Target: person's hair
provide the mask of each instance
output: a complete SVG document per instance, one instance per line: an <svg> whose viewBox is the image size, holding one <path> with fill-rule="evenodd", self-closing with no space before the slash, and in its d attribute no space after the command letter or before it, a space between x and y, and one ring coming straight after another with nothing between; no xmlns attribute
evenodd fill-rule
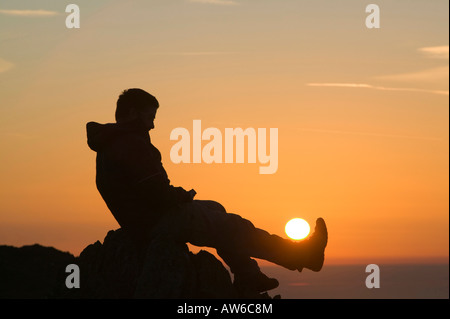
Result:
<svg viewBox="0 0 450 319"><path fill-rule="evenodd" d="M117 105L115 115L116 121L127 118L129 116L131 109L135 109L137 112L141 112L145 110L150 107L157 108L160 106L157 100L154 96L143 90L138 88L130 88L122 92L117 101Z"/></svg>

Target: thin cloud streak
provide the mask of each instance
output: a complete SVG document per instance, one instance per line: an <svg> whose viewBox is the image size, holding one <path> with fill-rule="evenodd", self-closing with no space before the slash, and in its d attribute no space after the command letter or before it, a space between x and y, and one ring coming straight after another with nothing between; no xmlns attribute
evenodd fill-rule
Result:
<svg viewBox="0 0 450 319"><path fill-rule="evenodd" d="M422 82L435 83L436 85L440 85L448 83L449 65L445 66L413 72L397 74L393 74L384 76L379 76L374 78L381 80L409 82Z"/></svg>
<svg viewBox="0 0 450 319"><path fill-rule="evenodd" d="M0 73L5 72L10 69L14 67L14 64L5 60L1 58L0 59Z"/></svg>
<svg viewBox="0 0 450 319"><path fill-rule="evenodd" d="M392 138L409 139L429 141L442 141L442 138L433 137L413 136L404 135L388 134L364 132L345 131L337 130L315 129L313 128L299 128L300 131L320 133L338 134L349 135L355 135L364 136L377 137Z"/></svg>
<svg viewBox="0 0 450 319"><path fill-rule="evenodd" d="M417 49L420 50L418 51L426 55L430 58L445 59L449 59L449 48L448 44L443 46L425 47Z"/></svg>
<svg viewBox="0 0 450 319"><path fill-rule="evenodd" d="M231 55L240 53L238 52L234 52L208 51L194 51L190 52L154 52L149 54L156 55L161 55L180 56L210 56L227 55Z"/></svg>
<svg viewBox="0 0 450 319"><path fill-rule="evenodd" d="M393 88L389 87L377 86L361 83L307 83L307 86L318 87L331 87L354 88L362 88L379 90L390 91L394 91L415 92L426 93L442 95L449 95L449 91L441 90L433 90L414 88Z"/></svg>
<svg viewBox="0 0 450 319"><path fill-rule="evenodd" d="M229 0L188 0L188 2L194 3L209 4L213 5L230 6L234 6L239 5L239 3L235 1Z"/></svg>
<svg viewBox="0 0 450 319"><path fill-rule="evenodd" d="M32 17L37 17L54 16L59 14L59 13L55 11L41 10L8 10L0 9L0 14L13 16Z"/></svg>
<svg viewBox="0 0 450 319"><path fill-rule="evenodd" d="M216 55L226 55L235 54L235 52L180 52L178 53L171 53L174 55L192 56L199 56Z"/></svg>
<svg viewBox="0 0 450 319"><path fill-rule="evenodd" d="M38 138L38 137L34 135L30 135L25 133L20 133L9 132L7 133L1 134L10 138L22 139L26 140L30 139L34 139Z"/></svg>

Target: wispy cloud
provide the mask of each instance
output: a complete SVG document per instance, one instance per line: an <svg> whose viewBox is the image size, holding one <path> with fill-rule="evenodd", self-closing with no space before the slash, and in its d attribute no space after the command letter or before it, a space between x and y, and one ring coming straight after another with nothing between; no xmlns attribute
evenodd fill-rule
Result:
<svg viewBox="0 0 450 319"><path fill-rule="evenodd" d="M232 6L239 5L239 3L235 1L231 0L188 0L188 2L195 3L199 3L217 5L228 6Z"/></svg>
<svg viewBox="0 0 450 319"><path fill-rule="evenodd" d="M377 86L369 84L361 83L307 83L308 86L317 87L330 87L353 88L361 88L378 90L391 91L417 92L434 94L445 95L449 95L449 90L434 90L415 88L399 88L389 87Z"/></svg>
<svg viewBox="0 0 450 319"><path fill-rule="evenodd" d="M301 131L317 133L339 134L346 135L354 135L374 137L393 138L405 139L409 139L429 141L441 141L444 139L436 137L416 136L406 135L392 134L388 134L372 132L362 132L354 131L336 130L319 129L311 128L297 128Z"/></svg>
<svg viewBox="0 0 450 319"><path fill-rule="evenodd" d="M54 16L59 14L59 13L55 11L43 10L10 10L0 9L0 14L13 16L32 17L41 17Z"/></svg>
<svg viewBox="0 0 450 319"><path fill-rule="evenodd" d="M2 134L8 138L11 138L23 140L35 139L39 137L35 135L31 135L26 133L10 132L2 133Z"/></svg>
<svg viewBox="0 0 450 319"><path fill-rule="evenodd" d="M337 87L356 88L372 88L372 86L368 84L354 83L309 83L306 85L310 86L325 87Z"/></svg>
<svg viewBox="0 0 450 319"><path fill-rule="evenodd" d="M444 83L448 82L449 66L444 66L423 70L419 71L396 74L381 76L376 77L377 79L394 81L413 82L433 82L437 84Z"/></svg>
<svg viewBox="0 0 450 319"><path fill-rule="evenodd" d="M154 52L149 54L156 55L160 55L179 56L212 56L225 55L229 55L238 54L238 52L226 51L188 51L184 52Z"/></svg>
<svg viewBox="0 0 450 319"><path fill-rule="evenodd" d="M427 57L439 59L449 59L449 48L448 44L443 46L439 46L427 47L419 48L418 51L426 55Z"/></svg>
<svg viewBox="0 0 450 319"><path fill-rule="evenodd" d="M417 71L394 74L380 76L374 77L377 79L382 80L402 82L422 82L433 83L439 87L443 87L441 86L444 85L448 86L448 81L449 67L448 63L449 55L449 45L445 45L441 46L424 47L417 49L425 58L432 59L448 60L444 62L446 65L441 66Z"/></svg>
<svg viewBox="0 0 450 319"><path fill-rule="evenodd" d="M205 56L222 55L229 55L237 53L235 52L230 52L212 51L201 51L197 52L193 51L195 52L186 52L172 53L173 55L192 56Z"/></svg>
<svg viewBox="0 0 450 319"><path fill-rule="evenodd" d="M14 66L14 64L5 60L1 58L0 59L0 73L4 72L10 69Z"/></svg>

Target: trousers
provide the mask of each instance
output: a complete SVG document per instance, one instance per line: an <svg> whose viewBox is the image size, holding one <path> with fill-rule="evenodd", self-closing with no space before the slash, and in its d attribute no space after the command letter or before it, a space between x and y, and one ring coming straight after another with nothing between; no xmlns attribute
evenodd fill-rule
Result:
<svg viewBox="0 0 450 319"><path fill-rule="evenodd" d="M218 254L230 268L231 272L242 274L259 270L257 263L252 257L266 260L292 270L296 269L293 254L295 254L293 242L255 227L250 221L236 214L228 213L220 203L208 200L193 200L192 202L184 203L175 208L168 211L154 228L152 238L167 239L176 242L189 243L196 246L216 248Z"/></svg>

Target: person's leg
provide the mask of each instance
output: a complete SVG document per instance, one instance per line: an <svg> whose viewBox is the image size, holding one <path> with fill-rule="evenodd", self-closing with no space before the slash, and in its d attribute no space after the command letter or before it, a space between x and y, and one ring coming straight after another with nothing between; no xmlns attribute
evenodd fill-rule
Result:
<svg viewBox="0 0 450 319"><path fill-rule="evenodd" d="M192 204L183 205L183 209L175 212L173 217L166 218L167 221L165 226L159 227L161 229L166 229L170 228L172 235L167 232L163 235L168 236L181 242L188 242L197 246L204 246L216 248L218 254L229 267L234 276L233 284L241 296L254 296L254 293L259 293L277 288L279 284L277 279L267 277L260 269L256 260L252 259L249 254L241 250L242 245L237 244L234 234L234 230L242 229L239 225L244 220L237 215L227 214L223 206L216 202L212 201L200 201L196 200ZM177 226L173 227L173 220L177 220Z"/></svg>
<svg viewBox="0 0 450 319"><path fill-rule="evenodd" d="M251 272L259 270L257 263L249 257L264 259L292 270L300 270L304 267L317 271L321 269L323 262L323 254L327 240L327 233L325 225L322 219L318 219L318 223L316 227L316 233L308 240L296 243L265 231L257 228L249 221L236 214L227 213L224 207L215 201L194 200L193 202L184 204L165 218L163 235L198 246L204 246L216 248L219 255L229 265L232 272L237 273Z"/></svg>
<svg viewBox="0 0 450 319"><path fill-rule="evenodd" d="M180 208L169 212L156 227L154 236L159 237L166 237L179 242L188 242L196 246L216 248L218 254L230 268L233 273L253 272L259 270L256 261L252 260L248 254L241 251L240 247L236 247L237 240L234 235L239 226L239 222L230 223L230 219L236 220L239 216L226 213L225 209L218 203L213 201L199 200L195 200L191 203L183 204Z"/></svg>

